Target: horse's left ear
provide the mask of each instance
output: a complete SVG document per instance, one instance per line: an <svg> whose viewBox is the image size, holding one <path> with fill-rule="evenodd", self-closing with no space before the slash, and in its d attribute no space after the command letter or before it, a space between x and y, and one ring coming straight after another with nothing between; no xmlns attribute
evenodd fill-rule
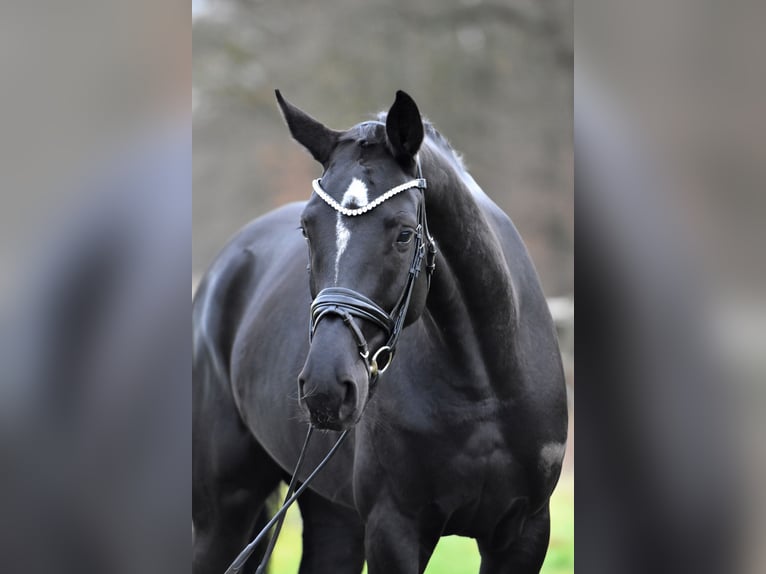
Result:
<svg viewBox="0 0 766 574"><path fill-rule="evenodd" d="M277 100L293 138L305 147L319 163L326 167L329 158L337 143L340 132L330 129L309 115L288 102L282 95L279 90L274 90Z"/></svg>
<svg viewBox="0 0 766 574"><path fill-rule="evenodd" d="M400 90L396 92L396 98L387 115L386 122L386 131L389 144L394 155L398 161L411 162L421 146L424 135L423 122L416 103L408 94Z"/></svg>

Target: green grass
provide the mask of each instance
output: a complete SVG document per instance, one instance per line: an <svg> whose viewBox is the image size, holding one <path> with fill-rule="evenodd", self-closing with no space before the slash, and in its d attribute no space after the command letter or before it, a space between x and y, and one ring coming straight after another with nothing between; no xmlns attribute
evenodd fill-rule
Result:
<svg viewBox="0 0 766 574"><path fill-rule="evenodd" d="M562 478L551 500L551 538L550 545L543 569L543 574L568 574L574 571L574 482L572 474L565 474ZM475 542L470 539L452 536L441 539L426 570L426 574L470 574L478 572L480 559ZM301 549L301 525L299 511L294 507L288 513L283 531L278 542L271 564L271 573L276 574L293 574L298 571Z"/></svg>

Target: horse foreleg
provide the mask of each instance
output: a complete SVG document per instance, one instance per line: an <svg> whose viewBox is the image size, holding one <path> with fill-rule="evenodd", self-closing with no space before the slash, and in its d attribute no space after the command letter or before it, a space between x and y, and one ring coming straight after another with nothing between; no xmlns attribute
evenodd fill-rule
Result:
<svg viewBox="0 0 766 574"><path fill-rule="evenodd" d="M303 523L303 550L300 569L300 574L361 574L364 563L364 526L356 511L333 503L308 489L298 501Z"/></svg>
<svg viewBox="0 0 766 574"><path fill-rule="evenodd" d="M550 534L550 518L548 506L526 520L519 536L508 545L501 548L497 548L497 541L479 541L479 547L482 558L480 574L536 574L540 572L548 549Z"/></svg>
<svg viewBox="0 0 766 574"><path fill-rule="evenodd" d="M389 506L380 505L376 507L368 517L366 523L365 544L369 574L421 574L425 569L441 534L441 529L422 517L415 519L403 515Z"/></svg>
<svg viewBox="0 0 766 574"><path fill-rule="evenodd" d="M218 418L218 423L205 428L198 428L193 450L192 501L193 544L192 574L222 574L254 534L265 522L264 503L281 481L282 471L237 421L232 416ZM256 556L251 562L257 566L258 561ZM201 416L197 423L202 427Z"/></svg>

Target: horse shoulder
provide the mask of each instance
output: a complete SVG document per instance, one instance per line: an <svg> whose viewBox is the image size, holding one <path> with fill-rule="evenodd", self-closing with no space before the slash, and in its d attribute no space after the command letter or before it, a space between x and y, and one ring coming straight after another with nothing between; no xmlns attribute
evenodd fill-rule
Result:
<svg viewBox="0 0 766 574"><path fill-rule="evenodd" d="M521 367L514 381L521 391L518 402L509 408L512 413L511 419L516 420L522 419L529 435L525 440L533 444L530 463L538 491L534 499L539 502L547 497L555 484L560 470L566 441L567 417L565 380L555 328L537 272L521 236L510 217L482 193L477 199L502 246L513 286L518 319L520 327L516 332L514 345ZM517 431L514 427L512 434L516 441ZM531 445L525 443L525 450Z"/></svg>
<svg viewBox="0 0 766 574"><path fill-rule="evenodd" d="M218 255L204 276L193 298L193 363L198 364L202 361L208 361L218 374L228 379L231 353L238 326L245 317L247 306L259 287L262 267L268 265L270 259L278 255L279 239L286 229L297 226L301 204L289 204L249 223L234 235Z"/></svg>

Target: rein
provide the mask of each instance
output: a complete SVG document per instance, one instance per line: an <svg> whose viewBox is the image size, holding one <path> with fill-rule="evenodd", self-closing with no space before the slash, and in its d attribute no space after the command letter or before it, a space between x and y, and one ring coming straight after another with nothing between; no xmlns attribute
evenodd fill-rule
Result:
<svg viewBox="0 0 766 574"><path fill-rule="evenodd" d="M254 540L247 545L226 571L225 574L238 574L256 548L264 539L270 529L278 524L278 529L272 542L269 546L270 551L264 557L259 567L258 572L265 568L276 541L277 536L285 515L290 506L294 503L331 459L348 436L350 429L346 429L340 436L334 445L325 457L294 493L286 498L281 508L264 527ZM302 462L314 427L310 427L296 467L297 472ZM295 472L291 481L293 486L297 481Z"/></svg>
<svg viewBox="0 0 766 574"><path fill-rule="evenodd" d="M415 284L421 271L425 258L428 287L434 270L437 251L435 241L429 233L425 207L425 190L428 182L422 177L421 164L417 159L418 178L391 189L370 203L357 209L350 209L341 205L322 189L320 179L312 181L313 189L328 205L344 216L353 217L365 214L401 192L415 188L421 191L418 206L418 223L415 233L415 252L409 268L406 284L396 304L390 313L366 296L351 289L339 287L326 288L319 293L311 304L309 337L311 341L319 322L329 315L336 315L340 317L355 339L361 357L367 368L371 388L392 363L399 337L403 329ZM331 459L348 436L350 429L343 431L332 448L296 491L298 477L314 428L310 425L291 479L283 505L255 538L241 552L224 574L238 574L257 547L265 538L271 528L276 527L256 574L264 574L278 537L287 511ZM371 356L368 344L356 320L361 319L373 323L387 335L387 342Z"/></svg>

